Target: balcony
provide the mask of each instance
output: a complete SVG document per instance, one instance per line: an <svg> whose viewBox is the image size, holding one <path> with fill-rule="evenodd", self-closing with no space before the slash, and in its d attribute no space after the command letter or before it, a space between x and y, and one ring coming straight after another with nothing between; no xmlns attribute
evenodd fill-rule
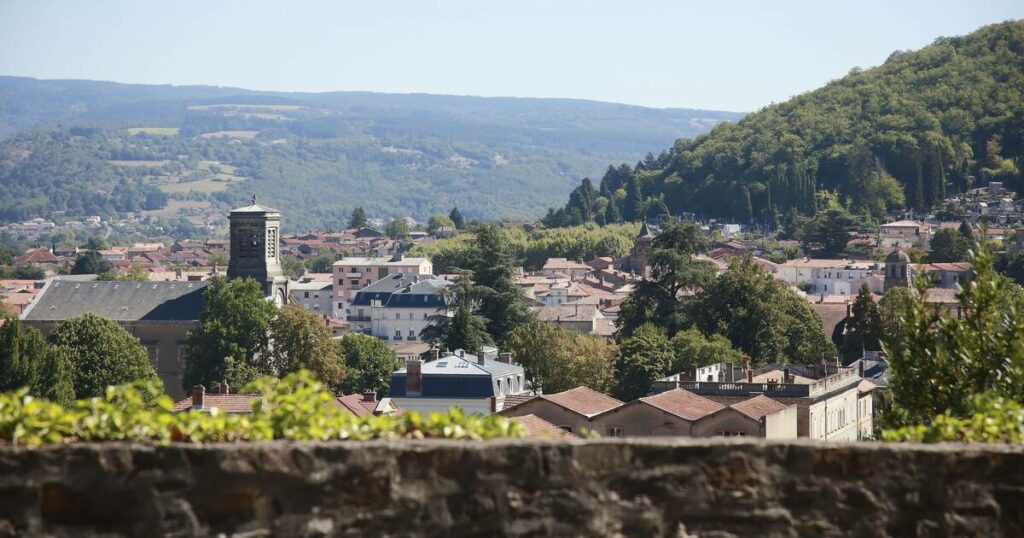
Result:
<svg viewBox="0 0 1024 538"><path fill-rule="evenodd" d="M350 322L367 322L371 321L371 317L369 316L351 315L346 316L346 320Z"/></svg>

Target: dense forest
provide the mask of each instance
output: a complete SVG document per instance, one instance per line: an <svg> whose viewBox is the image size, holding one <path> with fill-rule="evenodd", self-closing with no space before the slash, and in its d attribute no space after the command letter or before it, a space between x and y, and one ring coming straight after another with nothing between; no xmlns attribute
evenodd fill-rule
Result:
<svg viewBox="0 0 1024 538"><path fill-rule="evenodd" d="M586 178L571 194L565 207L550 211L544 222L560 227L593 220L602 223L689 212L706 216L770 224L789 214L813 215L825 200L839 200L854 213L877 216L905 205L908 209L927 210L942 202L946 195L1000 180L1011 190L1024 192L1021 170L1024 153L1024 20L987 26L967 36L937 39L932 45L913 52L896 51L881 66L864 70L855 68L846 76L819 89L767 107L735 123L725 122L695 139L681 139L659 156L650 155L635 166L610 167L597 185Z"/></svg>
<svg viewBox="0 0 1024 538"><path fill-rule="evenodd" d="M692 110L648 108L578 100L493 98L341 92L325 93L271 93L228 88L131 85L85 81L52 81L0 76L0 223L65 212L69 217L95 214L110 218L142 210L156 211L166 205L159 192L170 196L172 210L183 205L194 213L201 204L214 214L257 193L261 199L286 211L286 226L292 230L339 227L356 205L381 218L408 216L422 220L458 205L469 218L540 218L542 209L561 199L581 177L598 173L608 161L633 160L682 136L697 136L720 121L738 119L740 114ZM233 170L231 177L218 177L209 164Z"/></svg>

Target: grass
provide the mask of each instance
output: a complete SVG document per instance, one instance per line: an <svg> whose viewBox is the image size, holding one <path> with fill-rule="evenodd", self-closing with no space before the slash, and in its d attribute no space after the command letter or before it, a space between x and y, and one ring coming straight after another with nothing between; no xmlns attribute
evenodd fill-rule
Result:
<svg viewBox="0 0 1024 538"><path fill-rule="evenodd" d="M197 212L202 213L208 212L211 206L211 202L205 201L179 200L169 200L167 206L158 210L146 211L145 214L158 217L167 218L177 217L192 214Z"/></svg>
<svg viewBox="0 0 1024 538"><path fill-rule="evenodd" d="M130 128L126 129L127 133L134 136L141 133L154 135L171 136L179 135L179 128L173 127L137 127L135 128Z"/></svg>
<svg viewBox="0 0 1024 538"><path fill-rule="evenodd" d="M199 135L200 138L228 138L249 139L253 139L258 135L259 131L231 130L227 131L221 131L206 133Z"/></svg>
<svg viewBox="0 0 1024 538"><path fill-rule="evenodd" d="M159 189L164 192L169 194L174 193L185 193L193 191L197 192L208 193L221 192L227 190L232 183L238 183L245 180L244 178L230 177L226 177L222 174L216 177L195 181L171 183L165 183L158 185Z"/></svg>

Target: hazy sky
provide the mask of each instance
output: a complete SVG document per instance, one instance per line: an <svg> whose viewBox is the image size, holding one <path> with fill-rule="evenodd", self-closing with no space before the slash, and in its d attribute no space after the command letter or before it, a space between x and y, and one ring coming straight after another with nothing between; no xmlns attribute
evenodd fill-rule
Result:
<svg viewBox="0 0 1024 538"><path fill-rule="evenodd" d="M0 7L0 74L52 78L79 78L125 82L226 85L255 89L315 91L342 90L581 98L655 106L749 111L811 89L847 73L852 66L868 67L881 63L893 50L918 48L941 36L964 34L986 24L1024 17L1024 0L923 0L789 1L499 0L405 1L391 0L313 1L80 1L2 0Z"/></svg>

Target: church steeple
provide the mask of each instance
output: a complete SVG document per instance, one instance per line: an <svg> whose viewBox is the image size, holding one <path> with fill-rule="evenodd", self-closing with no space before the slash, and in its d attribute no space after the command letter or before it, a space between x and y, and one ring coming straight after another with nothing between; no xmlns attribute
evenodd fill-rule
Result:
<svg viewBox="0 0 1024 538"><path fill-rule="evenodd" d="M251 205L235 209L229 213L230 233L230 259L227 274L228 278L239 278L250 277L261 283L265 294L279 304L284 304L287 296L287 281L280 262L280 236L281 214L278 210L257 204L257 197L253 195Z"/></svg>

